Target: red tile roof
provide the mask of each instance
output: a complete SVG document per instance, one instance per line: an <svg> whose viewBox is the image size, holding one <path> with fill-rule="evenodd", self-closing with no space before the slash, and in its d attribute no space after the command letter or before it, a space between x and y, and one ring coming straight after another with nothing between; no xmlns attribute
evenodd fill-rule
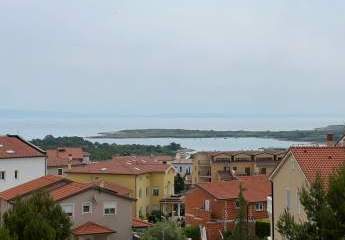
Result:
<svg viewBox="0 0 345 240"><path fill-rule="evenodd" d="M0 136L0 159L15 158L22 158L41 157L45 157L45 151L44 151L36 146L26 141L20 137L16 135L8 135L6 136Z"/></svg>
<svg viewBox="0 0 345 240"><path fill-rule="evenodd" d="M45 188L61 182L69 182L71 181L61 176L47 175L49 176L44 176L33 180L28 182L9 189L4 191L0 193L0 198L2 198L8 201L13 200L14 198L23 196L37 190Z"/></svg>
<svg viewBox="0 0 345 240"><path fill-rule="evenodd" d="M129 158L125 157L126 158L116 158L112 160L94 163L92 163L82 167L75 167L65 172L70 173L91 173L95 174L98 173L113 174L134 175L138 175L146 173L159 172L165 172L168 168L172 167L171 165L162 163L154 160L140 157L133 158Z"/></svg>
<svg viewBox="0 0 345 240"><path fill-rule="evenodd" d="M132 227L135 228L147 228L152 226L154 225L150 223L137 218L133 218L132 221Z"/></svg>
<svg viewBox="0 0 345 240"><path fill-rule="evenodd" d="M290 147L290 152L296 160L301 168L306 177L309 182L313 182L318 172L322 178L326 179L331 175L339 168L345 164L345 147Z"/></svg>
<svg viewBox="0 0 345 240"><path fill-rule="evenodd" d="M77 236L84 235L103 234L109 234L117 232L105 226L100 225L92 222L88 222L72 230L73 234Z"/></svg>
<svg viewBox="0 0 345 240"><path fill-rule="evenodd" d="M271 183L265 175L259 175L255 176L238 177L238 180L234 180L218 182L208 183L202 183L195 185L204 190L213 196L218 199L237 199L240 191L240 184L245 190L243 193L245 198L247 202L259 202L266 201L267 196L271 195Z"/></svg>
<svg viewBox="0 0 345 240"><path fill-rule="evenodd" d="M70 157L73 158L71 162L72 166L83 165L83 158L89 156L89 153L85 152L82 148L77 148L63 147L65 148L51 149L47 150L48 166L48 167L52 167L67 166L69 162Z"/></svg>
<svg viewBox="0 0 345 240"><path fill-rule="evenodd" d="M52 175L47 175L49 176L44 176L23 184L17 186L9 189L0 193L0 197L7 201L13 200L17 197L21 197L27 194L43 189L54 186L57 186L48 190L55 201L60 201L67 198L75 195L82 192L93 188L96 189L102 189L111 192L113 195L131 200L136 200L130 197L130 190L126 188L113 183L101 182L87 183L83 183L73 182L65 177ZM63 182L65 184L59 184Z"/></svg>
<svg viewBox="0 0 345 240"><path fill-rule="evenodd" d="M73 182L71 183L56 189L50 192L51 195L55 201L60 201L64 199L68 198L84 191L95 188L99 188L110 191L115 195L121 197L127 198L133 200L135 200L133 198L129 197L130 191L129 189L116 185L118 184L104 182L92 183L83 183Z"/></svg>

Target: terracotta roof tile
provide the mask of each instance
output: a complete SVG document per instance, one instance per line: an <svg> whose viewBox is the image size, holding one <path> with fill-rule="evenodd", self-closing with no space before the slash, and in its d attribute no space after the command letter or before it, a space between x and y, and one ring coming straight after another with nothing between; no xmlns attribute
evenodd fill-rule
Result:
<svg viewBox="0 0 345 240"><path fill-rule="evenodd" d="M103 234L109 234L117 232L105 226L100 225L92 222L88 222L72 230L73 234L77 236L84 235Z"/></svg>
<svg viewBox="0 0 345 240"><path fill-rule="evenodd" d="M18 158L45 157L45 151L35 146L16 135L8 135L6 136L0 136L0 159L9 158Z"/></svg>
<svg viewBox="0 0 345 240"><path fill-rule="evenodd" d="M13 199L17 197L21 197L22 196L38 190L64 181L66 182L70 182L71 181L61 176L47 175L49 176L44 176L33 180L28 182L9 189L4 191L0 193L0 197L8 201Z"/></svg>
<svg viewBox="0 0 345 240"><path fill-rule="evenodd" d="M154 225L150 223L137 218L133 218L132 221L132 227L135 228L147 228L152 226Z"/></svg>
<svg viewBox="0 0 345 240"><path fill-rule="evenodd" d="M70 173L100 173L113 174L134 175L138 175L146 173L157 172L165 172L171 165L162 163L151 159L149 160L145 158L138 157L136 158L116 158L112 160L93 163L80 167L75 167L65 172Z"/></svg>
<svg viewBox="0 0 345 240"><path fill-rule="evenodd" d="M319 146L317 147L294 147L290 148L290 151L298 163L307 178L309 182L313 182L318 172L322 178L327 178L335 172L339 168L344 165L345 161L345 147L323 147Z"/></svg>
<svg viewBox="0 0 345 240"><path fill-rule="evenodd" d="M81 148L62 147L64 148L52 149L47 149L48 167L68 166L70 156L72 159L72 163L71 161L72 166L83 165L84 163L83 164L84 157L90 156L88 155L90 154L86 152Z"/></svg>
<svg viewBox="0 0 345 240"><path fill-rule="evenodd" d="M271 184L268 179L265 175L258 175L255 176L238 177L238 180L222 181L223 182L205 183L197 184L198 187L206 191L218 199L234 199L238 198L239 193L240 189L240 184L245 190L243 194L247 202L255 202L266 201L267 196L271 195Z"/></svg>

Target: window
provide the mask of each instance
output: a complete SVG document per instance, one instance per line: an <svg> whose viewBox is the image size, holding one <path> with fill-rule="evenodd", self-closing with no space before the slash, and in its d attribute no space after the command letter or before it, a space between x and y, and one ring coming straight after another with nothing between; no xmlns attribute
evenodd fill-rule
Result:
<svg viewBox="0 0 345 240"><path fill-rule="evenodd" d="M235 203L235 208L238 209L240 208L240 204L239 200L236 200Z"/></svg>
<svg viewBox="0 0 345 240"><path fill-rule="evenodd" d="M290 194L290 190L286 189L286 209L289 209L287 210L291 209Z"/></svg>
<svg viewBox="0 0 345 240"><path fill-rule="evenodd" d="M255 210L258 211L264 211L264 204L261 202L257 203L256 202Z"/></svg>
<svg viewBox="0 0 345 240"><path fill-rule="evenodd" d="M301 206L300 197L300 193L297 189L296 199L296 203L298 214L302 213L301 212Z"/></svg>
<svg viewBox="0 0 345 240"><path fill-rule="evenodd" d="M0 180L5 180L5 171L0 171Z"/></svg>
<svg viewBox="0 0 345 240"><path fill-rule="evenodd" d="M82 204L82 214L85 214L92 213L92 203L90 202L86 202Z"/></svg>
<svg viewBox="0 0 345 240"><path fill-rule="evenodd" d="M63 168L58 168L57 171L58 176L59 175L63 175Z"/></svg>
<svg viewBox="0 0 345 240"><path fill-rule="evenodd" d="M260 173L260 174L264 174L265 176L266 172L266 168L261 168Z"/></svg>
<svg viewBox="0 0 345 240"><path fill-rule="evenodd" d="M237 167L235 167L231 168L235 171L237 171Z"/></svg>
<svg viewBox="0 0 345 240"><path fill-rule="evenodd" d="M251 170L250 172L250 168L245 168L245 174L248 176L250 176Z"/></svg>
<svg viewBox="0 0 345 240"><path fill-rule="evenodd" d="M180 174L182 171L182 167L180 165L179 170Z"/></svg>
<svg viewBox="0 0 345 240"><path fill-rule="evenodd" d="M74 205L72 204L61 204L62 209L69 217L73 217L74 209Z"/></svg>
<svg viewBox="0 0 345 240"><path fill-rule="evenodd" d="M153 196L159 196L159 188L153 188L152 193Z"/></svg>
<svg viewBox="0 0 345 240"><path fill-rule="evenodd" d="M116 213L116 202L112 201L110 202L104 202L104 215L115 215Z"/></svg>
<svg viewBox="0 0 345 240"><path fill-rule="evenodd" d="M209 211L210 209L210 201L209 200L205 200L204 203L204 207L205 211Z"/></svg>
<svg viewBox="0 0 345 240"><path fill-rule="evenodd" d="M18 179L19 177L19 172L20 171L16 170L15 169L14 174L15 179Z"/></svg>

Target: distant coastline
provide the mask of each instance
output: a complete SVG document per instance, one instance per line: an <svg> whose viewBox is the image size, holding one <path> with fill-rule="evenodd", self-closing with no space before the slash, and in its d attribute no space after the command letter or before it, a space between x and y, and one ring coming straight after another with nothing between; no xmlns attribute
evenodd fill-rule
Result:
<svg viewBox="0 0 345 240"><path fill-rule="evenodd" d="M326 127L318 128L311 130L300 130L278 131L248 131L244 130L232 131L200 130L174 129L130 129L111 132L102 132L95 136L91 136L90 138L100 139L105 138L121 139L140 138L246 138L250 137L261 138L269 138L273 139L290 141L311 142L320 143L325 141L325 135L330 133L335 135L335 139L339 139L345 132L345 125L331 125Z"/></svg>

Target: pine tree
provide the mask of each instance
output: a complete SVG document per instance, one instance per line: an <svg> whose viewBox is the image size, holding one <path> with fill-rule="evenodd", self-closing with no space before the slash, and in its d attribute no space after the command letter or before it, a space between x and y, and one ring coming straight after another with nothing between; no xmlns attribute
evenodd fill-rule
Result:
<svg viewBox="0 0 345 240"><path fill-rule="evenodd" d="M300 196L300 200L307 217L307 221L303 222L296 222L294 218L288 210L283 213L278 222L277 227L278 231L287 239L292 240L302 239L307 240L319 240L338 239L342 239L342 237L339 233L339 225L335 217L334 211L328 203L328 196L321 178L318 174L315 180L311 185L310 188L302 188Z"/></svg>
<svg viewBox="0 0 345 240"><path fill-rule="evenodd" d="M248 205L244 197L243 193L245 189L240 184L240 190L238 198L239 211L235 221L235 227L230 238L232 240L248 240L253 239L253 237L250 230L250 225L249 225L247 213Z"/></svg>
<svg viewBox="0 0 345 240"><path fill-rule="evenodd" d="M16 201L12 209L8 210L4 215L3 227L8 230L11 236L18 240L66 240L71 234L71 222L68 216L64 213L59 204L58 204L45 192L38 192L28 199Z"/></svg>

